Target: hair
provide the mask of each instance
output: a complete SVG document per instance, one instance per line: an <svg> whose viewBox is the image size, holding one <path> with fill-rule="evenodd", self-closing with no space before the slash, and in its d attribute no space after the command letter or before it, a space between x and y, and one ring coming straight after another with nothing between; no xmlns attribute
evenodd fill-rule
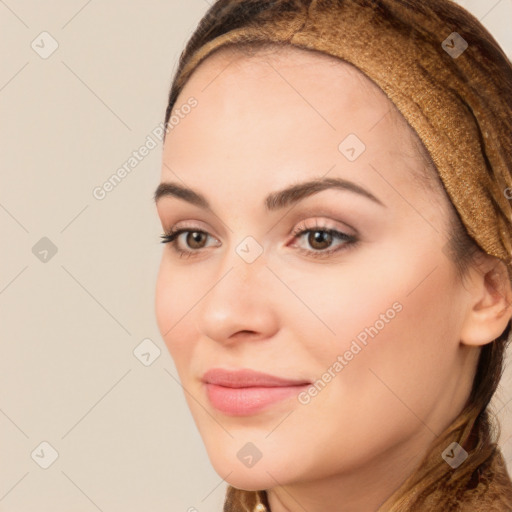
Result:
<svg viewBox="0 0 512 512"><path fill-rule="evenodd" d="M447 472L439 456L455 437L468 450L472 450L471 457L448 477L453 489L457 488L457 482L465 482L464 488L469 489L476 487L483 471L493 460L501 433L500 424L495 414L489 410L489 405L501 379L504 367L504 361L511 325L511 321L499 337L481 348L469 397L463 409L446 429L431 445L421 467L425 465L430 468L426 473L419 469L395 492L397 508L391 509L398 512L400 503L407 503L410 510L425 510L424 504L430 494L447 480ZM166 130L174 106L181 91L190 77L189 73L183 74L184 69L196 51L215 38L232 30L244 27L264 27L267 21L285 18L302 7L308 7L312 0L219 0L214 3L200 22L181 55L178 66L172 81L165 117ZM497 76L497 82L503 84L502 95L509 95L509 82L502 67L492 65L492 61L502 59L502 52L495 40L483 26L465 10L449 0L429 0L428 8L435 11L448 25L457 26L462 33L471 33L488 60L489 72ZM485 254L476 241L470 236L453 204L448 200L449 208L446 253L454 265L460 278L464 278L470 268L477 268L478 258ZM414 31L423 38L428 30L413 16L399 17L399 10L393 9L388 5L405 5L412 9L424 12L424 2L420 0L372 0L375 9L390 22L391 30ZM411 140L413 151L423 164L419 178L427 190L433 194L434 200L439 199L439 194L446 194L435 165L417 133L411 128L412 135ZM223 511L253 510L255 494L229 487ZM226 43L220 48L233 47L247 57L253 56L265 49L278 49L279 45L271 41L246 41L239 43ZM371 0L351 0L366 7ZM406 122L397 109L394 114L400 122ZM265 496L258 493L259 498L268 505Z"/></svg>

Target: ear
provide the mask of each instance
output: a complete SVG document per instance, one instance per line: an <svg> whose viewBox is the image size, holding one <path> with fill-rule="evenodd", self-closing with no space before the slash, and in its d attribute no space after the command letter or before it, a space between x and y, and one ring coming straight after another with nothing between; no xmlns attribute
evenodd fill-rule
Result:
<svg viewBox="0 0 512 512"><path fill-rule="evenodd" d="M478 257L477 261L469 271L469 275L465 278L470 285L466 288L470 294L469 309L461 331L461 342L466 345L479 346L492 342L504 332L512 316L512 288L509 276L505 264L497 258L487 254L483 254Z"/></svg>

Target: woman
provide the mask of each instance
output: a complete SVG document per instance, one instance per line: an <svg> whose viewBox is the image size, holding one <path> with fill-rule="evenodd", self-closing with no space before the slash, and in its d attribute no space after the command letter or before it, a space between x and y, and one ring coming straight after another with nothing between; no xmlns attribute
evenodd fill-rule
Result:
<svg viewBox="0 0 512 512"><path fill-rule="evenodd" d="M512 511L512 484L498 445L499 429L487 407L500 379L512 313L512 211L507 190L512 190L512 65L491 35L467 12L448 0L216 1L200 23L181 56L169 96L161 182L154 196L166 241L157 282L156 312L159 328L175 362L189 406L216 472L229 484L223 511L327 512L431 510Z"/></svg>

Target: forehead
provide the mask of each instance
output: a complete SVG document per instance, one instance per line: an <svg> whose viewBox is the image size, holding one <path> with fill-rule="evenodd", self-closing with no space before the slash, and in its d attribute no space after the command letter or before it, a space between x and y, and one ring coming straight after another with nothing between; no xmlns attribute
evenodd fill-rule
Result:
<svg viewBox="0 0 512 512"><path fill-rule="evenodd" d="M411 169L421 167L417 152L410 143L414 133L394 105L380 88L351 64L321 53L291 47L267 48L253 52L241 51L237 48L224 47L208 56L189 77L174 106L174 115L193 96L198 104L187 116L177 116L180 120L167 135L164 150L163 180L170 178L170 167L192 184L208 183L214 174L226 180L225 188L240 189L256 177L272 188L288 185L290 181L321 176L328 172L342 178L354 178L361 184L369 178L375 180L375 173L369 164L373 164L380 172L394 183L411 181ZM365 150L356 161L349 161L340 148L345 140L356 141Z"/></svg>
<svg viewBox="0 0 512 512"><path fill-rule="evenodd" d="M244 45L222 47L211 54L196 68L186 84L182 94L198 89L203 93L208 89L211 96L220 95L230 89L229 96L236 90L236 95L242 97L244 89L253 94L253 100L265 92L262 87L273 93L308 102L307 94L311 95L310 107L314 108L313 100L318 104L322 97L331 107L345 103L345 108L352 104L364 113L363 106L388 110L393 109L395 113L399 114L396 108L381 89L370 79L350 63L318 51L301 49L290 45L269 45L259 48L248 48Z"/></svg>
<svg viewBox="0 0 512 512"><path fill-rule="evenodd" d="M189 96L195 96L200 104L190 118L207 120L208 116L217 116L216 129L226 128L228 123L246 125L250 116L252 125L259 123L263 128L263 118L279 117L284 128L291 122L300 132L299 120L316 131L339 132L335 135L340 138L347 129L353 132L358 128L361 134L374 129L378 123L385 126L373 133L389 134L389 130L406 132L411 130L394 105L379 87L351 64L320 52L304 50L291 46L274 46L249 51L243 47L222 47L206 58L194 71L186 83L174 106L176 112ZM184 122L180 128L186 129L192 123ZM184 130L173 130L173 135Z"/></svg>

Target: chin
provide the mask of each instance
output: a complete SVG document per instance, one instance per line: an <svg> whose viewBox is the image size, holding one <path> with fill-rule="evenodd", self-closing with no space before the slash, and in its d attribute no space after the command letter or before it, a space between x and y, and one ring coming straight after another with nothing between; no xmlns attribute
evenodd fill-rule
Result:
<svg viewBox="0 0 512 512"><path fill-rule="evenodd" d="M267 473L263 471L264 474L257 475L251 474L249 469L247 472L234 470L227 478L220 474L218 475L222 478L230 485L236 488L248 491L254 491L265 490L275 486L276 484L275 480L270 477Z"/></svg>
<svg viewBox="0 0 512 512"><path fill-rule="evenodd" d="M234 487L249 491L255 491L269 488L276 485L276 480L282 483L281 478L285 478L286 473L285 468L277 467L273 464L273 459L265 462L263 457L251 467L246 467L236 456L232 457L227 457L223 454L217 453L209 455L210 461L215 472L229 484Z"/></svg>

